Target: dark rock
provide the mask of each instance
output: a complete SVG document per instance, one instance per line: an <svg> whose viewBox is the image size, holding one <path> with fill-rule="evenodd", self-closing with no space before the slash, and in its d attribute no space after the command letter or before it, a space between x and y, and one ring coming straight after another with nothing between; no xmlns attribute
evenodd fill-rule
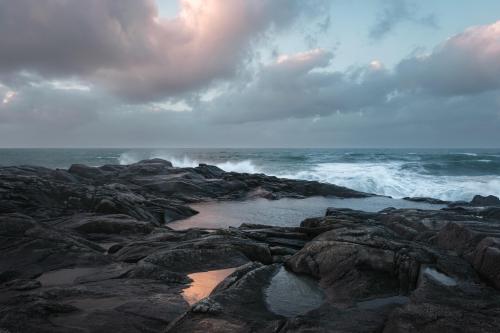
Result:
<svg viewBox="0 0 500 333"><path fill-rule="evenodd" d="M220 236L208 236L181 242L172 247L165 249L156 251L143 259L143 261L159 265L174 271L190 273L202 270L209 270L226 268L239 266L251 261L258 261L267 264L271 263L272 259L270 251L267 245L234 237Z"/></svg>
<svg viewBox="0 0 500 333"><path fill-rule="evenodd" d="M102 199L97 205L95 208L96 213L109 214L116 214L120 213L120 211L113 201L109 199Z"/></svg>
<svg viewBox="0 0 500 333"><path fill-rule="evenodd" d="M215 166L201 165L195 168L174 168L170 162L153 158L130 165L108 165L97 168L74 164L68 171L29 166L0 167L0 327L14 332L165 332L252 332L418 332L496 332L500 331L500 217L497 197L475 197L471 203L450 203L446 210L434 211L389 208L377 213L329 208L324 216L305 220L297 227L274 227L266 225L243 224L238 228L215 230L172 230L165 223L197 214L188 204L202 201L233 200L261 197L272 199L305 197L318 195L359 198L371 195L329 184L223 171ZM312 276L325 289L326 301L316 309L288 319L268 309L266 293L281 271ZM192 280L187 274L239 267L216 287L209 297L190 307L182 294ZM409 198L413 200L444 204L439 201L427 198ZM290 272L284 270L277 263L285 263Z"/></svg>
<svg viewBox="0 0 500 333"><path fill-rule="evenodd" d="M74 164L69 168L68 172L73 175L85 178L92 178L99 177L103 175L103 173L99 168L86 166L87 165L78 164Z"/></svg>
<svg viewBox="0 0 500 333"><path fill-rule="evenodd" d="M284 326L283 331L325 331L343 328L347 331L422 332L459 332L478 331L493 332L500 327L496 314L500 311L499 292L484 285L467 262L472 263L478 274L498 289L499 241L494 236L499 234L498 224L477 219L473 222L470 215L459 215L455 213L408 210L387 210L383 213L371 214L356 211L330 209L326 217L306 220L303 224L313 228L326 227L332 228L314 239L287 261L287 266L296 273L309 274L320 279L327 292L329 303L299 319L293 319ZM408 305L377 306L363 311L356 304L386 304L381 300L388 299L388 295L411 295ZM431 236L423 238L417 242L411 240L416 237L408 234L407 227L418 235L424 233ZM395 227L395 220L406 228ZM452 250L457 253L443 251L440 249Z"/></svg>
<svg viewBox="0 0 500 333"><path fill-rule="evenodd" d="M39 281L31 279L20 279L18 280L12 280L5 284L5 285L11 289L13 289L19 291L25 291L39 288L41 287L41 283Z"/></svg>
<svg viewBox="0 0 500 333"><path fill-rule="evenodd" d="M479 215L485 218L495 220L500 220L500 207L489 207L485 209L477 213Z"/></svg>
<svg viewBox="0 0 500 333"><path fill-rule="evenodd" d="M196 172L197 172L204 176L205 178L212 179L222 178L224 176L225 172L221 169L215 166L213 166L205 164L199 164L199 166L195 168Z"/></svg>
<svg viewBox="0 0 500 333"><path fill-rule="evenodd" d="M482 276L487 280L493 284L497 289L500 289L500 238L486 237L479 242L476 247L474 253L474 258L472 263L474 267L478 272Z"/></svg>
<svg viewBox="0 0 500 333"><path fill-rule="evenodd" d="M159 158L152 158L154 159L142 160L133 165L160 165L168 167L173 167L172 163L169 161L164 160Z"/></svg>
<svg viewBox="0 0 500 333"><path fill-rule="evenodd" d="M448 204L451 202L438 199L426 197L404 197L403 200L411 201L416 202L422 202L431 204L444 205Z"/></svg>
<svg viewBox="0 0 500 333"><path fill-rule="evenodd" d="M199 213L195 210L187 206L182 206L178 205L180 206L171 206L164 208L164 223L168 223L177 220L186 218L197 214Z"/></svg>
<svg viewBox="0 0 500 333"><path fill-rule="evenodd" d="M117 214L115 215L106 215L102 216L88 215L77 215L73 217L72 221L67 223L65 226L84 234L136 234L148 234L152 232L154 228L152 224L134 219L129 216Z"/></svg>
<svg viewBox="0 0 500 333"><path fill-rule="evenodd" d="M111 246L110 246L108 250L108 254L113 254L117 252L118 251L123 248L124 245L122 244L115 244Z"/></svg>
<svg viewBox="0 0 500 333"><path fill-rule="evenodd" d="M247 265L232 274L218 287L213 291L210 297L196 304L187 312L168 327L166 332L267 332L275 332L284 324L283 318L269 311L266 307L263 290L279 267L275 265L267 266L261 266Z"/></svg>
<svg viewBox="0 0 500 333"><path fill-rule="evenodd" d="M176 272L175 271L171 271L162 266L157 265L146 262L139 265L126 273L123 277L129 278L140 279L151 279L161 281L168 283L182 283L186 284L191 282L187 275Z"/></svg>
<svg viewBox="0 0 500 333"><path fill-rule="evenodd" d="M486 196L485 196L478 195L474 196L470 203L471 205L476 206L500 206L500 199L497 197L492 195Z"/></svg>

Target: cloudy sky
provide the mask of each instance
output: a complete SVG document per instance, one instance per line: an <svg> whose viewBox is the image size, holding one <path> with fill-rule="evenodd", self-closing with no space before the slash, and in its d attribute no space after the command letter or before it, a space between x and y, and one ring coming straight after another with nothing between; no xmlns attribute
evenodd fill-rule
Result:
<svg viewBox="0 0 500 333"><path fill-rule="evenodd" d="M0 146L5 147L498 147L500 140L500 0L440 0L432 1L398 0L28 0L0 0Z"/></svg>

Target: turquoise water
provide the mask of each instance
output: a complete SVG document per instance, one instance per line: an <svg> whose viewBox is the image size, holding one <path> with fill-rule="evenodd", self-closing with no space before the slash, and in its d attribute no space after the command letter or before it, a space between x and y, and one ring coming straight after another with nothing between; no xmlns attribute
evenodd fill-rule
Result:
<svg viewBox="0 0 500 333"><path fill-rule="evenodd" d="M144 159L157 157L169 160L177 167L193 167L201 163L214 164L227 171L262 173L290 178L312 180L332 183L363 191L400 198L407 196L428 196L448 200L469 200L476 194L500 196L500 149L123 149L0 149L0 165L17 165L22 164L39 165L54 168L66 168L75 162L96 166L107 164L129 164Z"/></svg>

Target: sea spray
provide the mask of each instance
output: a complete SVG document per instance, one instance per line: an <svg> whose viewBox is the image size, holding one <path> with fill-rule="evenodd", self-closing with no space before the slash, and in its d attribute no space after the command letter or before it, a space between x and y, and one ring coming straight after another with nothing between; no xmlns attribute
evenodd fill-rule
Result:
<svg viewBox="0 0 500 333"><path fill-rule="evenodd" d="M94 166L109 164L132 164L144 159L159 158L169 160L177 167L195 167L202 163L215 165L226 171L249 173L263 173L280 177L320 181L344 186L357 190L400 198L408 196L425 196L448 200L470 200L475 194L500 196L500 149L322 149L146 149L0 149L0 165L37 165L52 168L68 168L71 164L78 163Z"/></svg>

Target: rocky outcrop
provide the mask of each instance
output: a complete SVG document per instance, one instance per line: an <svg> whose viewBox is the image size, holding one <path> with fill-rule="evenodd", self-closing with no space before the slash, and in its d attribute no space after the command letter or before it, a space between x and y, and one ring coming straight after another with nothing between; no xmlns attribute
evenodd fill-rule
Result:
<svg viewBox="0 0 500 333"><path fill-rule="evenodd" d="M499 329L500 299L498 276L499 257L497 236L500 226L498 221L473 218L468 214L462 215L445 211L425 211L388 209L379 213L370 213L341 209L329 209L325 218L311 219L303 222L303 227L329 227L329 231L320 234L287 261L287 267L294 272L311 275L319 279L327 293L329 303L316 312L305 315L323 323L329 318L334 318L344 325L343 318L366 318L369 327L367 331L402 332L494 332ZM311 324L311 320L292 320L293 332L314 328L320 330L325 326ZM367 308L378 313L374 318L364 312ZM346 331L364 331L361 327L351 327ZM382 322L375 318L385 318Z"/></svg>
<svg viewBox="0 0 500 333"><path fill-rule="evenodd" d="M267 239L280 233L282 238L307 239L306 245L298 251L287 253L286 267L299 275L309 275L317 279L326 292L326 301L317 308L298 316L286 317L273 313L266 304L266 290L279 265L247 264L229 276L215 289L210 297L196 305L168 327L167 332L201 332L210 331L233 332L480 332L497 332L500 327L500 288L493 282L498 273L498 242L494 237L500 225L497 220L472 217L472 211L464 211L460 214L454 211L427 211L408 209L389 209L376 213L330 208L324 217L306 219L298 228L281 228L258 225L242 225L235 233L242 232L255 239ZM461 232L452 232L459 225Z"/></svg>
<svg viewBox="0 0 500 333"><path fill-rule="evenodd" d="M422 202L431 204L446 205L452 202L428 197L404 197L403 200L418 202Z"/></svg>
<svg viewBox="0 0 500 333"><path fill-rule="evenodd" d="M342 197L365 197L370 195L334 185L306 181L281 179L260 174L240 174L232 172L226 172L214 166L202 165L195 168L173 168L170 162L159 159L140 161L129 166L117 165L107 165L100 167L92 167L81 165L72 165L67 171L28 166L12 167L0 167L0 213L19 212L41 219L48 219L77 213L124 214L141 221L147 221L159 225L178 219L188 217L197 213L185 205L194 202L216 200L233 200L259 196L275 199L285 197L304 197L318 195L328 195Z"/></svg>
<svg viewBox="0 0 500 333"><path fill-rule="evenodd" d="M477 195L475 196L474 196L470 203L473 206L500 206L500 199L497 197L492 195L486 196Z"/></svg>
<svg viewBox="0 0 500 333"><path fill-rule="evenodd" d="M242 267L231 275L212 293L210 297L196 304L187 312L167 328L167 332L197 332L201 333L208 332L277 332L284 323L284 318L271 312L267 309L265 299L262 290L279 268L275 265L265 266L257 264L251 264Z"/></svg>
<svg viewBox="0 0 500 333"><path fill-rule="evenodd" d="M104 226L92 224L96 216L74 216L53 226L45 225L21 214L5 214L0 221L1 240L0 327L13 332L66 332L71 331L106 332L112 330L123 332L160 332L189 310L195 313L215 314L219 310L218 303L202 303L191 309L182 292L191 284L190 273L244 266L233 274L234 280L227 280L218 290L233 289L230 300L244 291L248 296L256 293L249 285L242 285L235 291L238 279L255 267L268 268L273 261L283 262L284 258L272 254L294 253L294 249L283 247L276 249L267 240L266 234L275 234L277 230L262 230L258 240L247 236L251 229L246 228L214 231L196 230L175 231L164 228L155 228L150 232L144 233L142 222L137 229L135 220L114 215L108 216ZM106 251L101 237L120 235L120 246L114 251ZM277 317L259 304L255 310L264 312L267 319ZM294 230L281 230L282 234L290 233L289 239L296 237ZM232 303L235 312L242 307ZM254 320L257 328L260 319L256 316ZM253 284L262 282L258 278Z"/></svg>
<svg viewBox="0 0 500 333"><path fill-rule="evenodd" d="M433 211L389 208L377 213L331 208L327 209L325 216L309 218L296 227L244 224L237 228L171 230L169 222L197 214L188 205L194 202L220 200L241 200L258 197L271 199L304 197L318 195L359 198L369 195L333 185L250 174L226 172L214 166L204 165L194 168L174 168L168 160L152 159L129 165L107 165L97 168L74 164L68 171L28 166L0 168L0 331L19 332L384 332L500 332L500 218L497 198L476 197L469 203L450 203L446 209ZM194 303L184 295L191 288L209 288L196 285L196 272L228 270L232 272L215 287L209 297ZM285 307L308 302L309 295L299 293L310 288L321 290L320 304L301 312L280 312L269 302L288 299ZM296 279L284 293L272 298L272 287L291 278ZM412 198L417 201L436 202L428 198Z"/></svg>

